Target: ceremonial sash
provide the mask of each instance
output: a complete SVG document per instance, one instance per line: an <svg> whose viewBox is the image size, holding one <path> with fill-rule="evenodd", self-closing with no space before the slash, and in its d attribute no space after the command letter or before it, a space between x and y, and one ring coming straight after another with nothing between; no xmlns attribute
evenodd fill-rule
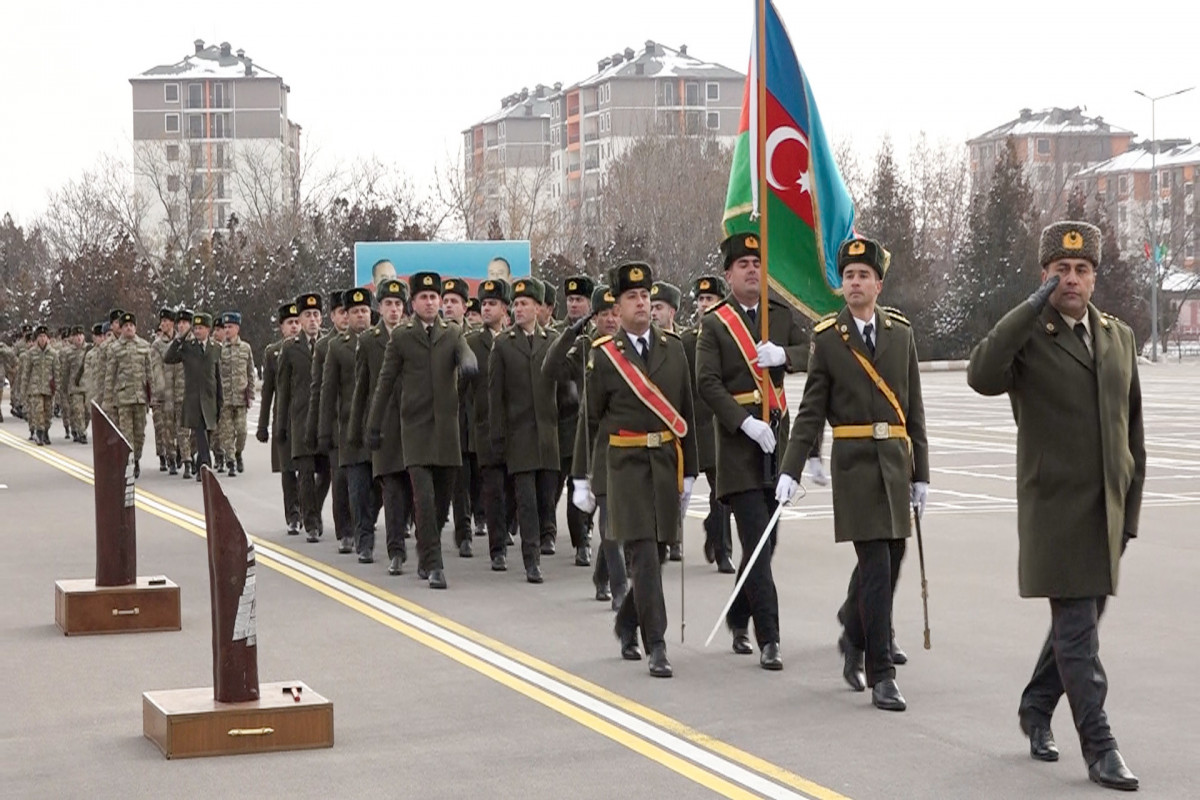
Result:
<svg viewBox="0 0 1200 800"><path fill-rule="evenodd" d="M892 407L899 421L899 426L888 426L889 436L882 436L877 432L871 438L879 439L894 438L903 438L909 452L910 460L910 470L912 466L912 442L907 433L907 424L906 417L895 393L874 367L869 359L850 345L848 338L844 336L843 339L852 354L876 387ZM883 423L875 423L867 426L853 426L872 429L881 432ZM836 425L834 431L835 438L861 438L856 436L852 436L845 432L839 436Z"/></svg>
<svg viewBox="0 0 1200 800"><path fill-rule="evenodd" d="M756 386L767 391L770 410L779 410L782 414L787 411L786 395L782 387L776 387L767 371L758 366L756 344L742 317L727 303L716 308L713 312L729 332L755 380Z"/></svg>
<svg viewBox="0 0 1200 800"><path fill-rule="evenodd" d="M640 401L658 417L676 437L687 436L688 426L686 421L659 389L644 373L631 363L617 347L613 340L609 339L598 347L608 357L618 373Z"/></svg>

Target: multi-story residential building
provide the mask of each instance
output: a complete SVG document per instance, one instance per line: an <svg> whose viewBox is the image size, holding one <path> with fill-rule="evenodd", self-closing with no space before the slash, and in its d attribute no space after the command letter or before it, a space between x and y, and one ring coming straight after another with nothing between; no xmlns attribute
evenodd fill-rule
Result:
<svg viewBox="0 0 1200 800"><path fill-rule="evenodd" d="M1200 145L1187 140L1175 139L1139 143L1123 153L1080 172L1076 180L1087 196L1103 204L1115 229L1122 254L1128 258L1141 260L1152 239L1165 244L1164 266L1191 270L1196 266L1197 238L1200 234L1200 219L1195 200L1195 186L1200 177ZM1152 236L1153 224L1157 224L1157 236Z"/></svg>
<svg viewBox="0 0 1200 800"><path fill-rule="evenodd" d="M1009 138L1014 141L1019 161L1023 164L1035 197L1036 206L1047 218L1060 216L1065 211L1073 177L1086 168L1119 155L1129 149L1134 133L1106 122L1100 117L1088 117L1078 106L1072 109L1052 108L1036 112L1022 108L1018 117L968 141L973 193L988 190L996 161L1004 154Z"/></svg>
<svg viewBox="0 0 1200 800"><path fill-rule="evenodd" d="M176 63L153 67L130 79L132 89L135 189L145 204L147 229L168 247L186 248L197 237L228 226L235 213L242 219L260 217L295 206L298 177L300 126L288 118L289 87L280 76L259 66L242 50L232 51L230 43L206 46L203 40L194 41L194 51Z"/></svg>

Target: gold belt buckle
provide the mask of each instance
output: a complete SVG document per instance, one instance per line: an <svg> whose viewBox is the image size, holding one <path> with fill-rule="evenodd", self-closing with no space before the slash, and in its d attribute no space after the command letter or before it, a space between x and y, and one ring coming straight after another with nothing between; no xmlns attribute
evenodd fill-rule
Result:
<svg viewBox="0 0 1200 800"><path fill-rule="evenodd" d="M661 432L654 432L646 434L646 448L657 448L661 447L662 441L662 436Z"/></svg>
<svg viewBox="0 0 1200 800"><path fill-rule="evenodd" d="M889 423L883 422L877 422L872 424L872 438L876 440L885 440L890 438L890 427Z"/></svg>

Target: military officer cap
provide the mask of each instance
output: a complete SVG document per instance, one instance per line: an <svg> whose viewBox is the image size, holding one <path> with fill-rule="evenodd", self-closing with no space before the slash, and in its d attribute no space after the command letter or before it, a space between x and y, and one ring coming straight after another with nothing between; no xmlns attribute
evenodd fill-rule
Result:
<svg viewBox="0 0 1200 800"><path fill-rule="evenodd" d="M557 291L554 285L548 282L542 281L538 280L543 286L543 293L544 295L542 303L548 306L554 306L557 295Z"/></svg>
<svg viewBox="0 0 1200 800"><path fill-rule="evenodd" d="M24 323L21 327L21 334L28 334L33 332L34 326L30 323Z"/></svg>
<svg viewBox="0 0 1200 800"><path fill-rule="evenodd" d="M175 313L170 307L162 307L159 309L158 316L159 320L169 320L174 321L175 317Z"/></svg>
<svg viewBox="0 0 1200 800"><path fill-rule="evenodd" d="M715 296L719 298L728 294L728 289L723 278L711 275L702 275L693 281L691 289L691 297L695 299L702 295L706 294Z"/></svg>
<svg viewBox="0 0 1200 800"><path fill-rule="evenodd" d="M130 312L123 312L120 317L119 322L121 326L128 324L136 324L136 316Z"/></svg>
<svg viewBox="0 0 1200 800"><path fill-rule="evenodd" d="M110 310L108 317L108 321L112 323L116 322L124 312L123 313L123 309L115 308Z"/></svg>
<svg viewBox="0 0 1200 800"><path fill-rule="evenodd" d="M528 297L540 304L544 303L545 293L545 285L539 280L535 278L520 278L513 284L512 291L512 296L513 300L522 297Z"/></svg>
<svg viewBox="0 0 1200 800"><path fill-rule="evenodd" d="M79 325L75 325L70 327L69 335L73 336L76 335L83 335L85 332L83 326Z"/></svg>
<svg viewBox="0 0 1200 800"><path fill-rule="evenodd" d="M211 314L203 312L198 312L193 315L192 319L193 325L213 328L213 318Z"/></svg>
<svg viewBox="0 0 1200 800"><path fill-rule="evenodd" d="M429 271L415 273L409 278L410 296L414 297L419 293L423 291L433 291L441 295L442 291L442 281L441 277L438 273Z"/></svg>
<svg viewBox="0 0 1200 800"><path fill-rule="evenodd" d="M650 292L652 301L662 301L673 307L678 312L681 300L681 293L678 287L664 281L656 281L652 286Z"/></svg>
<svg viewBox="0 0 1200 800"><path fill-rule="evenodd" d="M584 275L577 275L566 278L563 285L564 293L564 297L575 296L581 296L590 299L595 288L595 283L591 277Z"/></svg>
<svg viewBox="0 0 1200 800"><path fill-rule="evenodd" d="M33 332L35 337L43 335L49 335L49 330L47 325L40 324L36 326Z"/></svg>
<svg viewBox="0 0 1200 800"><path fill-rule="evenodd" d="M1094 268L1100 265L1102 250L1102 235L1099 228L1089 223L1078 221L1060 221L1045 227L1041 234L1039 246L1039 262L1042 267L1060 259L1082 259L1090 261Z"/></svg>
<svg viewBox="0 0 1200 800"><path fill-rule="evenodd" d="M242 315L238 312L231 311L222 313L223 323L227 325L229 324L240 325L242 324Z"/></svg>
<svg viewBox="0 0 1200 800"><path fill-rule="evenodd" d="M294 303L287 303L280 306L277 317L279 324L289 319L296 318L299 316L299 307Z"/></svg>
<svg viewBox="0 0 1200 800"><path fill-rule="evenodd" d="M365 306L369 308L372 306L372 295L366 288L355 288L357 289L347 290L343 293L345 307L348 311L351 308L359 306Z"/></svg>
<svg viewBox="0 0 1200 800"><path fill-rule="evenodd" d="M890 264L890 253L877 242L865 237L855 237L846 241L839 247L837 255L837 264L839 276L849 264L863 264L873 269L882 280Z"/></svg>
<svg viewBox="0 0 1200 800"><path fill-rule="evenodd" d="M724 269L728 271L734 262L741 258L748 256L760 257L760 242L757 234L749 232L739 232L731 235L722 242L720 248L723 261Z"/></svg>
<svg viewBox="0 0 1200 800"><path fill-rule="evenodd" d="M402 302L406 302L408 298L408 291L403 282L395 278L390 278L380 282L376 287L376 300L379 302L388 297L397 298Z"/></svg>
<svg viewBox="0 0 1200 800"><path fill-rule="evenodd" d="M315 310L319 312L323 310L321 295L316 293L306 293L298 296L294 303L301 312L308 310Z"/></svg>
<svg viewBox="0 0 1200 800"><path fill-rule="evenodd" d="M651 267L643 262L629 262L609 270L608 279L614 298L618 298L627 291L641 289L652 290L654 282Z"/></svg>
<svg viewBox="0 0 1200 800"><path fill-rule="evenodd" d="M613 307L615 300L608 286L602 284L596 287L593 291L591 298L591 309L593 314L599 313Z"/></svg>
<svg viewBox="0 0 1200 800"><path fill-rule="evenodd" d="M108 334L111 330L111 323L105 322L102 326L102 334Z"/></svg>
<svg viewBox="0 0 1200 800"><path fill-rule="evenodd" d="M218 328L223 328L226 323L226 318L223 312L213 316L213 327Z"/></svg>
<svg viewBox="0 0 1200 800"><path fill-rule="evenodd" d="M105 331L105 323L96 323L91 327L92 334L97 336L102 335Z"/></svg>
<svg viewBox="0 0 1200 800"><path fill-rule="evenodd" d="M453 293L459 295L465 303L469 300L469 286L463 279L450 277L445 279L442 285L441 293L443 296L449 293Z"/></svg>
<svg viewBox="0 0 1200 800"><path fill-rule="evenodd" d="M331 312L340 308L344 308L344 290L334 290L330 292L329 299L329 307Z"/></svg>
<svg viewBox="0 0 1200 800"><path fill-rule="evenodd" d="M477 292L477 298L481 305L484 300L491 299L497 300L506 305L511 301L509 284L505 281L500 279L488 279L480 282Z"/></svg>
<svg viewBox="0 0 1200 800"><path fill-rule="evenodd" d="M178 311L176 317L176 322L190 321L193 316L193 312L190 308L182 307Z"/></svg>
<svg viewBox="0 0 1200 800"><path fill-rule="evenodd" d="M481 313L481 302L476 298L470 298L467 302L466 307L467 313Z"/></svg>

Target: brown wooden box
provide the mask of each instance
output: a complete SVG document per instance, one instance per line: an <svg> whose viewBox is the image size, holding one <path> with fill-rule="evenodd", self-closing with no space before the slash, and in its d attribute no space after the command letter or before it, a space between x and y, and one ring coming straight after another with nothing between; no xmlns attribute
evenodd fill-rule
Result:
<svg viewBox="0 0 1200 800"><path fill-rule="evenodd" d="M152 578L139 576L134 584L116 587L96 587L94 579L60 580L55 583L55 623L67 635L161 631L177 631L181 629L180 588L171 581L159 577L153 580L165 580L162 585L149 585Z"/></svg>
<svg viewBox="0 0 1200 800"><path fill-rule="evenodd" d="M333 703L298 681L260 683L260 700L241 703L220 703L215 701L212 687L148 692L143 694L143 736L152 740L168 759L333 747ZM299 703L284 687L302 687Z"/></svg>

